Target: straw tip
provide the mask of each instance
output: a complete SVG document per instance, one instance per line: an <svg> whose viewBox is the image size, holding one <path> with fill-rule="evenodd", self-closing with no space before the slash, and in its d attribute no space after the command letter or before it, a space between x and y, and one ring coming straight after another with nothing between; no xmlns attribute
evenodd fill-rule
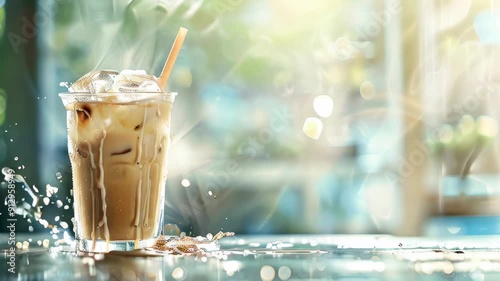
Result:
<svg viewBox="0 0 500 281"><path fill-rule="evenodd" d="M187 33L188 29L184 28L185 27L180 27L178 33L165 64L163 69L162 72L158 78L158 80L165 90L166 86L166 85L174 64L176 60L183 43Z"/></svg>

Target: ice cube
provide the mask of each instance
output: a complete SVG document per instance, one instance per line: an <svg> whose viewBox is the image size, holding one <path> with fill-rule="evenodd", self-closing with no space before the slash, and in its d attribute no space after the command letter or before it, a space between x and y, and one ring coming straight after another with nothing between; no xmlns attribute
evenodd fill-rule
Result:
<svg viewBox="0 0 500 281"><path fill-rule="evenodd" d="M160 87L156 81L148 80L145 81L139 85L138 90L140 92L160 92L162 91Z"/></svg>
<svg viewBox="0 0 500 281"><path fill-rule="evenodd" d="M113 92L161 92L161 88L158 84L156 76L146 74L145 70L125 70L115 77L115 80L111 90Z"/></svg>
<svg viewBox="0 0 500 281"><path fill-rule="evenodd" d="M131 75L132 76L143 76L148 75L146 71L144 70L139 70L125 69L120 72L120 75L127 76Z"/></svg>
<svg viewBox="0 0 500 281"><path fill-rule="evenodd" d="M103 93L108 91L111 89L113 82L114 81L100 80L94 80L88 85L89 92L94 93Z"/></svg>
<svg viewBox="0 0 500 281"><path fill-rule="evenodd" d="M138 92L138 88L141 83L142 85L142 81L137 81L130 79L127 78L123 76L119 75L116 80L114 84L112 86L111 92Z"/></svg>
<svg viewBox="0 0 500 281"><path fill-rule="evenodd" d="M156 77L152 75L148 75L145 70L124 70L119 73L115 71L107 70L93 70L83 76L74 83L73 83L69 89L70 92L89 92L93 94L108 92L162 92L162 89L158 83Z"/></svg>
<svg viewBox="0 0 500 281"><path fill-rule="evenodd" d="M97 93L109 91L111 89L114 82L115 78L118 74L118 72L110 70L92 70L73 83L69 89L70 92L89 92L94 94Z"/></svg>

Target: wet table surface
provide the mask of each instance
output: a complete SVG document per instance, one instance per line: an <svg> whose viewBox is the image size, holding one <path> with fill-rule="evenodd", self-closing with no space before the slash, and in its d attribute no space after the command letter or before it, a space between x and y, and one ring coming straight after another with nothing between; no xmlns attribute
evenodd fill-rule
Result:
<svg viewBox="0 0 500 281"><path fill-rule="evenodd" d="M196 255L177 255L139 256L121 252L90 255L79 255L66 246L44 248L32 243L28 250L15 251L15 273L9 273L9 250L4 250L4 260L0 266L0 280L341 280L345 281L364 280L469 280L477 281L500 280L500 237L495 236L481 237L458 237L437 239L429 238L404 238L388 236L346 236L324 235L262 236L237 236L223 238L220 242L220 250ZM0 236L2 249L6 249L6 235Z"/></svg>

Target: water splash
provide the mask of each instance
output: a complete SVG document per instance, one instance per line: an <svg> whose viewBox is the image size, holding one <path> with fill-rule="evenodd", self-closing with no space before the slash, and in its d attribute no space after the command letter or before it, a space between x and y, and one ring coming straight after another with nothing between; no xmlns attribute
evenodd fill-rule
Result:
<svg viewBox="0 0 500 281"><path fill-rule="evenodd" d="M21 202L19 205L16 201L16 214L25 218L28 223L32 224L32 218L46 229L50 229L50 233L55 241L56 246L62 243L70 244L73 242L70 237L69 233L66 231L62 231L69 227L68 223L64 221L60 221L60 217L56 216L54 219L54 223L51 223L52 219L44 217L42 210L45 206L54 205L58 208L63 207L63 202L57 197L58 188L49 184L46 185L46 196L39 191L35 185L31 186L27 183L25 179L21 174L17 174L14 170L8 167L2 168L2 173L4 176L4 180L10 183L17 183L16 187L21 185L23 190L27 193L32 202L30 204L26 202L26 198L21 198ZM27 250L29 246L23 244L18 248ZM43 246L48 248L49 241L43 240ZM28 229L31 232L35 231L32 225L30 225ZM64 205L64 209L69 209L69 205ZM66 196L66 200L70 203L71 199ZM7 196L5 199L5 203L7 206ZM40 202L39 198L43 198L41 202ZM16 197L20 194L17 192ZM61 234L63 237L59 238Z"/></svg>
<svg viewBox="0 0 500 281"><path fill-rule="evenodd" d="M69 89L71 87L71 83L67 82L60 82L59 85L61 87L65 87L63 88Z"/></svg>
<svg viewBox="0 0 500 281"><path fill-rule="evenodd" d="M5 168L2 168L2 173L4 176L4 180L8 182L13 181L18 183L22 183L23 188L28 194L32 199L32 203L31 206L33 207L37 206L38 202L38 199L29 185L21 175L15 173L13 169L7 167L3 167Z"/></svg>

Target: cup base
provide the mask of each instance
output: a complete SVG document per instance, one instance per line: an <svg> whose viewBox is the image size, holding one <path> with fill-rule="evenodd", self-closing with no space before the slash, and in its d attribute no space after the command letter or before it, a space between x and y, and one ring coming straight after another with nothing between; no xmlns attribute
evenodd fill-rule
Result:
<svg viewBox="0 0 500 281"><path fill-rule="evenodd" d="M107 242L104 240L96 240L96 241L85 239L81 239L77 240L77 251L88 252L105 253L111 251L130 251L134 250L141 249L153 246L156 241L156 237L144 240L139 240L138 248L135 247L135 240L116 240Z"/></svg>

